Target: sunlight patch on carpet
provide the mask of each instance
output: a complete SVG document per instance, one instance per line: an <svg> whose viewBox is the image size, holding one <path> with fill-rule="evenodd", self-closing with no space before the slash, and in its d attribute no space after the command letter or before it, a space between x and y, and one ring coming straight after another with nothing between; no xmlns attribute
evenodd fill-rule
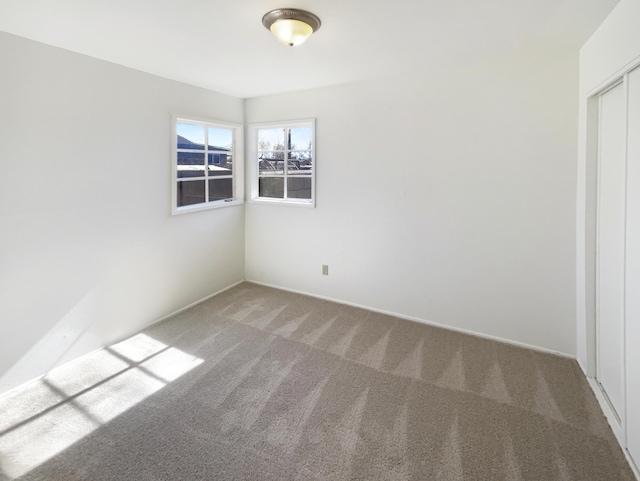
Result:
<svg viewBox="0 0 640 481"><path fill-rule="evenodd" d="M54 370L42 378L0 398L0 466L5 475L11 478L18 478L55 456L191 370L201 364L203 360L160 342L144 334L140 334L117 344L95 352L75 362ZM25 403L24 390L29 390L29 400Z"/></svg>

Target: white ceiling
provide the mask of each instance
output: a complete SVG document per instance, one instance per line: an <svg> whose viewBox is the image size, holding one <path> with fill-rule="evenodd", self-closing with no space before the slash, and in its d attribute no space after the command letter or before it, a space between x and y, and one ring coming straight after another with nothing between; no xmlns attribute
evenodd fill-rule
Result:
<svg viewBox="0 0 640 481"><path fill-rule="evenodd" d="M367 78L446 68L464 62L515 54L534 45L556 50L578 50L620 0L306 0L78 0L0 0L0 30L186 83L245 98L348 82ZM263 13L281 7L303 8L321 17L322 27L302 46L292 48L281 45L261 24Z"/></svg>

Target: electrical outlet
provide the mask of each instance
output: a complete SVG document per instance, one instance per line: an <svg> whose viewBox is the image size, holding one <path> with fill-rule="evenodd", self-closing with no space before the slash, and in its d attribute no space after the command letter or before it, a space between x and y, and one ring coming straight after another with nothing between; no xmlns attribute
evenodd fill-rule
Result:
<svg viewBox="0 0 640 481"><path fill-rule="evenodd" d="M324 275L328 275L328 265L322 265L322 274Z"/></svg>

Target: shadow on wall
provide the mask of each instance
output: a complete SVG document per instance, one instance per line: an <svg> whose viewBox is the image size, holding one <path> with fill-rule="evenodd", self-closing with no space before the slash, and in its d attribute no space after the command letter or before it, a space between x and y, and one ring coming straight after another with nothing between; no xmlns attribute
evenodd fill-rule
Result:
<svg viewBox="0 0 640 481"><path fill-rule="evenodd" d="M55 367L76 344L86 335L90 328L95 322L95 317L90 315L90 311L96 309L97 287L90 291L59 321L17 362L0 378L0 394L22 384L27 380L35 378Z"/></svg>
<svg viewBox="0 0 640 481"><path fill-rule="evenodd" d="M164 247L133 241L127 246L116 246L113 254L101 259L101 265L91 266L92 276L71 270L68 277L46 273L31 290L46 290L48 297L27 308L16 304L13 325L29 325L35 332L21 332L19 338L26 339L29 344L21 353L22 358L2 359L2 344L12 342L11 335L0 340L0 395L10 390L43 375L56 367L109 344L130 336L168 313L193 301L188 282L180 274L167 275L175 266L172 259L164 261L167 257ZM29 286L21 286L16 293L26 290ZM45 332L39 340L36 335Z"/></svg>
<svg viewBox="0 0 640 481"><path fill-rule="evenodd" d="M0 399L0 410L3 414L0 420L0 480L3 476L13 479L23 476L150 396L181 376L201 364L203 360L167 345L144 334L138 334L126 340L93 353L75 362L56 369L40 379L11 392Z"/></svg>

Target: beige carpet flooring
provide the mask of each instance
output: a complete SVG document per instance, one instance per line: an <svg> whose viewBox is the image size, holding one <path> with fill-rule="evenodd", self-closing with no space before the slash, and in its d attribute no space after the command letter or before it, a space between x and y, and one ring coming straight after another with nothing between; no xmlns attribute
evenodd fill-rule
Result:
<svg viewBox="0 0 640 481"><path fill-rule="evenodd" d="M359 309L248 283L244 283L129 339L58 370L0 400L0 479L55 480L487 480L630 481L634 479L586 381L574 361Z"/></svg>

